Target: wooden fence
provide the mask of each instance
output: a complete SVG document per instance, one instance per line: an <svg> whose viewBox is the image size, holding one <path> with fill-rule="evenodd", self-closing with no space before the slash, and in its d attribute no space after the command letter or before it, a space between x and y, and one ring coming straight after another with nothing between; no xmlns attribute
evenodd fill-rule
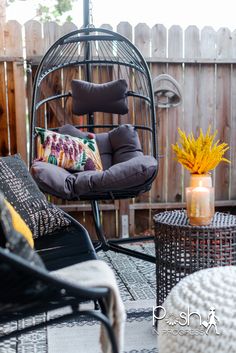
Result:
<svg viewBox="0 0 236 353"><path fill-rule="evenodd" d="M139 48L149 64L153 80L158 74L167 73L177 80L182 89L182 104L177 107L166 109L161 108L157 109L158 126L158 141L160 160L159 172L152 189L145 197L129 201L118 201L102 204L103 220L108 236L119 236L122 232L122 216L129 215L130 235L150 232L153 212L157 212L161 209L184 207L184 188L188 181L188 175L175 160L171 147L178 139L178 127L188 132L198 133L201 127L205 132L209 124L218 131L217 138L228 143L230 148L226 155L231 161L231 165L223 163L217 167L214 176L215 193L217 206L234 206L236 202L236 71L236 31L232 32L225 27L215 31L209 26L200 31L196 26L190 26L184 31L178 26L172 26L168 31L163 25L158 24L151 28L144 24L139 24L133 28L129 23L121 22L114 30L126 36ZM36 21L29 21L23 27L15 21L10 21L2 26L0 41L0 76L1 80L0 95L0 150L1 156L18 151L27 159L27 146L26 141L28 113L30 106L33 78L40 59L50 45L62 35L77 28L73 23L67 23L62 26L52 22L43 25ZM71 212L90 230L91 218L90 206L86 203L68 204L61 206ZM108 24L101 27L112 29Z"/></svg>

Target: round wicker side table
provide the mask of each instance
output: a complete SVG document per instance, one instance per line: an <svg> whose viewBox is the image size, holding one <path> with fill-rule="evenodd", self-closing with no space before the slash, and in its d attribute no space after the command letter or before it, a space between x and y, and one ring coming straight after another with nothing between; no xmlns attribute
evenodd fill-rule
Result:
<svg viewBox="0 0 236 353"><path fill-rule="evenodd" d="M201 269L220 266L236 265L236 216L224 213L216 212L211 224L207 226L190 226L185 210L175 210L162 212L154 216L156 260L157 301L157 305L161 305L172 288L183 277Z"/></svg>

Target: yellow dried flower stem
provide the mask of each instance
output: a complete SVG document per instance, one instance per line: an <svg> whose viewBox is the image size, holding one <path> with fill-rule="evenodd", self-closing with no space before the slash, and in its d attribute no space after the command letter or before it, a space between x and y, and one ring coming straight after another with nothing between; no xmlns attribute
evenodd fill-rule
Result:
<svg viewBox="0 0 236 353"><path fill-rule="evenodd" d="M213 144L215 138L217 133L217 130L211 136L210 132L211 128L210 125L205 136L204 135L202 129L200 129L200 133L197 139L194 138L193 133L191 133L187 136L179 127L178 131L180 136L180 143L182 146L181 148L177 143L171 147L175 153L177 161L183 165L187 169L192 173L204 174L215 168L221 161L229 163L231 162L227 159L222 157L229 148L227 143L220 143L219 139Z"/></svg>

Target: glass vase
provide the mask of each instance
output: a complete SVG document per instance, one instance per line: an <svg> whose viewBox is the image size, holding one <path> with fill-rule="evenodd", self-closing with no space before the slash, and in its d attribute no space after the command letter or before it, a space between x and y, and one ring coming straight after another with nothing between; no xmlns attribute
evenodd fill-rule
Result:
<svg viewBox="0 0 236 353"><path fill-rule="evenodd" d="M212 185L212 178L210 174L191 174L189 187L186 187L185 192L186 190L186 206L188 219L190 224L196 226L200 226L209 225L211 222L215 212L215 205L214 188Z"/></svg>

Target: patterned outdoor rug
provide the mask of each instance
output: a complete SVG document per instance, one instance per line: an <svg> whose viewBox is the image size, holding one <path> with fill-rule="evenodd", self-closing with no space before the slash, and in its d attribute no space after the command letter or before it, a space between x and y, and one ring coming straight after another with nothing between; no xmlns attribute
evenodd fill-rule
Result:
<svg viewBox="0 0 236 353"><path fill-rule="evenodd" d="M99 340L100 324L96 321L92 319L87 320L79 319L74 319L52 327L48 328L48 353L75 353L79 352L88 353L101 353L101 350L99 346ZM157 353L157 337L152 327L152 307L154 304L153 300L139 300L135 301L127 301L125 302L127 317L125 328L124 353Z"/></svg>
<svg viewBox="0 0 236 353"><path fill-rule="evenodd" d="M155 264L150 263L128 256L111 252L99 252L98 256L109 264L115 273L123 301L126 307L127 317L125 332L125 348L124 353L157 353L157 337L152 326L152 308L155 304L156 291L155 268ZM74 319L69 321L36 331L34 333L21 336L18 343L13 339L0 345L0 353L75 353L80 352L85 353L100 353L99 343L99 323L94 320L88 320ZM136 250L143 251L148 254L154 254L154 245L151 243L132 245ZM40 321L46 318L42 315L35 318L29 319ZM19 324L27 325L26 319Z"/></svg>

